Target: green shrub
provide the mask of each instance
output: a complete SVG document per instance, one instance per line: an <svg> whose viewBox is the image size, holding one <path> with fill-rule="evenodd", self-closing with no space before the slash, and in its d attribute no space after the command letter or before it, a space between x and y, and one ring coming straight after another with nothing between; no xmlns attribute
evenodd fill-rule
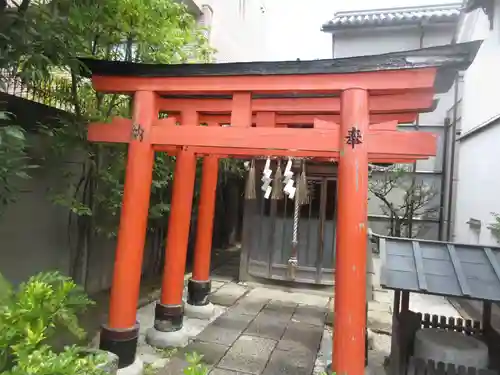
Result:
<svg viewBox="0 0 500 375"><path fill-rule="evenodd" d="M37 274L15 289L0 274L0 375L100 375L103 371L99 369L98 365L103 359L96 355L89 355L77 346L66 347L62 352L56 352L47 344L47 340L53 337L56 331L61 328L65 328L78 338L83 338L86 334L78 324L77 313L85 310L92 302L85 294L71 279L55 272Z"/></svg>
<svg viewBox="0 0 500 375"><path fill-rule="evenodd" d="M208 369L201 361L203 357L203 355L199 355L198 353L194 352L190 354L186 354L186 361L188 362L188 366L183 370L184 375L207 375L208 373Z"/></svg>

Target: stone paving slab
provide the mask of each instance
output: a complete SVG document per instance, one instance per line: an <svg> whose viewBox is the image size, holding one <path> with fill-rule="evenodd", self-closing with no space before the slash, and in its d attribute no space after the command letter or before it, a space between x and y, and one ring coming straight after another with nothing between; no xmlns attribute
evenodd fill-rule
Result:
<svg viewBox="0 0 500 375"><path fill-rule="evenodd" d="M241 298L247 291L245 287L232 283L228 283L220 287L217 291L216 291L209 296L209 300L214 304L226 306L231 306L235 304L237 300Z"/></svg>
<svg viewBox="0 0 500 375"><path fill-rule="evenodd" d="M269 315L273 319L286 320L290 320L294 313L297 307L297 303L285 301L280 301L272 300L264 307L262 311Z"/></svg>
<svg viewBox="0 0 500 375"><path fill-rule="evenodd" d="M292 323L287 326L287 328L277 347L278 349L288 351L301 350L313 353L317 353L323 332L323 327L304 323Z"/></svg>
<svg viewBox="0 0 500 375"><path fill-rule="evenodd" d="M238 302L229 309L233 313L245 315L250 315L254 316L258 314L270 300L255 300L246 296L241 298Z"/></svg>
<svg viewBox="0 0 500 375"><path fill-rule="evenodd" d="M186 353L194 353L203 354L203 363L209 367L212 367L219 363L219 362L227 352L229 350L229 346L213 343L204 342L199 340L195 340L182 350L183 359Z"/></svg>
<svg viewBox="0 0 500 375"><path fill-rule="evenodd" d="M281 290L262 287L256 287L249 292L247 296L257 299L266 299L270 300L295 303L300 302L300 304L324 307L328 305L329 297L299 292L290 292Z"/></svg>
<svg viewBox="0 0 500 375"><path fill-rule="evenodd" d="M264 338L242 335L229 350L218 365L218 368L248 373L258 375L262 373L266 366L270 356L274 349L278 341Z"/></svg>
<svg viewBox="0 0 500 375"><path fill-rule="evenodd" d="M214 280L211 280L211 292L213 293L219 289L224 285L226 284L226 282Z"/></svg>
<svg viewBox="0 0 500 375"><path fill-rule="evenodd" d="M290 301L273 300L269 301L264 308L266 310L271 310L278 311L282 313L288 313L293 314L298 305L296 302ZM247 297L251 299L251 296Z"/></svg>
<svg viewBox="0 0 500 375"><path fill-rule="evenodd" d="M316 354L303 352L299 350L293 351L287 351L276 349L272 354L264 372L263 375L310 375L313 371Z"/></svg>
<svg viewBox="0 0 500 375"><path fill-rule="evenodd" d="M234 281L238 278L239 274L239 264L236 264L238 265L228 263L221 266L212 271L211 275L211 279L213 280L226 282L230 282Z"/></svg>
<svg viewBox="0 0 500 375"><path fill-rule="evenodd" d="M326 308L323 308L314 306L310 306L298 305L291 319L293 322L297 322L309 324L323 327L325 320Z"/></svg>
<svg viewBox="0 0 500 375"><path fill-rule="evenodd" d="M256 336L276 340L280 340L284 333L286 328L289 323L289 319L276 319L276 314L272 314L275 312L262 311L252 322L243 334L247 335Z"/></svg>
<svg viewBox="0 0 500 375"><path fill-rule="evenodd" d="M220 317L214 322L204 329L196 338L201 341L229 346L233 344L254 318L254 316L237 314L230 314L226 313Z"/></svg>

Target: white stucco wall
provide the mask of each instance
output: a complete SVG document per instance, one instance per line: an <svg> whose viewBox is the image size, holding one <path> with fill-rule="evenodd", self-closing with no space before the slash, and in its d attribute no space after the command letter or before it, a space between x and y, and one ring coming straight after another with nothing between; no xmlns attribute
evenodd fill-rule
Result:
<svg viewBox="0 0 500 375"><path fill-rule="evenodd" d="M500 175L498 165L500 158L500 126L497 125L459 144L458 181L455 226L455 241L463 243L475 243L474 231L467 223L471 218L481 220L481 226L478 243L488 245L497 245L496 239L491 236L491 231L486 227L494 221L491 212L500 213Z"/></svg>
<svg viewBox="0 0 500 375"><path fill-rule="evenodd" d="M408 50L419 48L420 32L419 28L399 28L371 28L357 31L355 30L339 31L334 34L334 57L337 58L366 55L371 55Z"/></svg>
<svg viewBox="0 0 500 375"><path fill-rule="evenodd" d="M331 40L329 35L320 31L322 23L332 16L338 4L328 0L312 0L305 5L304 1L296 0L194 0L200 8L205 4L209 5L213 11L211 31L211 44L217 51L215 57L217 62L260 61L277 61L301 59L308 60L331 57Z"/></svg>
<svg viewBox="0 0 500 375"><path fill-rule="evenodd" d="M265 0L195 0L197 4L201 9L203 5L209 5L213 11L210 28L210 43L216 50L215 58L216 62L231 62L263 60L266 53L266 43L265 39L266 31L266 23Z"/></svg>
<svg viewBox="0 0 500 375"><path fill-rule="evenodd" d="M491 236L491 231L486 227L493 221L492 212L500 213L500 173L498 173L498 162L500 158L500 125L494 123L481 132L473 132L476 128L488 122L488 120L500 114L499 96L500 92L500 1L496 0L495 4L494 29L489 31L489 21L481 10L477 10L467 16L459 36L459 41L485 39L473 63L464 76L462 111L462 134L472 133L458 143L458 176L456 198L456 205L454 239L459 242L472 243L476 242L487 245L497 245L496 239ZM467 223L471 218L482 221L479 236Z"/></svg>
<svg viewBox="0 0 500 375"><path fill-rule="evenodd" d="M500 84L500 75L499 71L500 61L500 1L496 1L494 22L495 26L493 30L489 30L489 22L487 18L481 10L477 10L467 16L464 25L465 30L461 33L459 41L484 40L482 45L473 63L465 73L464 78L464 82L462 132L464 133L497 115L500 111L498 100L498 96Z"/></svg>

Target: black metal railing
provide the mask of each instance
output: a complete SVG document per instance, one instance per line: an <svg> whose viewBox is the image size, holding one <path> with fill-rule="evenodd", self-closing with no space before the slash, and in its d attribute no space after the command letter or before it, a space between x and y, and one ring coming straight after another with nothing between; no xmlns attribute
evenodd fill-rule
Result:
<svg viewBox="0 0 500 375"><path fill-rule="evenodd" d="M40 79L32 81L21 78L21 77L6 70L0 70L0 80L1 78L0 92L35 102L62 110L68 112L74 112L74 106L70 99L71 97L71 81L63 76L57 77L52 77L49 79Z"/></svg>

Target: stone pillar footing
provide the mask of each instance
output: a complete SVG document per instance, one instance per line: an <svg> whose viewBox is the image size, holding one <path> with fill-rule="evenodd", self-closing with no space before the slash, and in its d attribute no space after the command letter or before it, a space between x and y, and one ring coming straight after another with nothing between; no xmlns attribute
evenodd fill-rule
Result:
<svg viewBox="0 0 500 375"><path fill-rule="evenodd" d="M146 342L150 345L157 348L175 348L182 347L186 346L189 342L189 337L188 333L185 328L181 328L180 330L167 332L160 331L154 327L147 330L146 335Z"/></svg>
<svg viewBox="0 0 500 375"><path fill-rule="evenodd" d="M215 306L211 303L209 303L205 305L198 306L187 303L185 306L185 315L190 318L209 320L214 316L215 310Z"/></svg>
<svg viewBox="0 0 500 375"><path fill-rule="evenodd" d="M151 345L158 348L182 347L187 345L189 337L183 326L184 306L182 305L164 305L158 302L157 302L155 310L155 318L154 327L150 328L146 333L146 342Z"/></svg>
<svg viewBox="0 0 500 375"><path fill-rule="evenodd" d="M188 296L187 301L189 305L196 306L204 306L210 303L208 299L211 289L211 280L201 281L197 280L189 279L188 284Z"/></svg>
<svg viewBox="0 0 500 375"><path fill-rule="evenodd" d="M142 375L144 371L144 364L142 360L138 357L136 357L134 362L130 365L126 367L117 370L117 375Z"/></svg>
<svg viewBox="0 0 500 375"><path fill-rule="evenodd" d="M119 369L127 367L133 364L136 359L136 353L139 330L139 325L137 322L135 326L128 329L114 329L104 324L101 329L99 349L107 351L116 354L119 360L118 365Z"/></svg>
<svg viewBox="0 0 500 375"><path fill-rule="evenodd" d="M155 308L155 313L154 328L161 332L172 332L180 330L183 326L184 307L183 304L175 305L164 305L157 301Z"/></svg>

